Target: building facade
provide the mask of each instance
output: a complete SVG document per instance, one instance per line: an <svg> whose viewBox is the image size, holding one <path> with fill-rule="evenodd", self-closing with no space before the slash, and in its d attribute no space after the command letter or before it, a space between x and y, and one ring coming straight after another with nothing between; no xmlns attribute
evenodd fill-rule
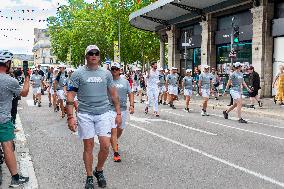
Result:
<svg viewBox="0 0 284 189"><path fill-rule="evenodd" d="M34 61L35 65L42 64L55 64L57 61L56 56L55 56L52 54L50 38L47 29L39 29L35 28L34 31L35 38L34 39L34 45L33 49L34 57Z"/></svg>
<svg viewBox="0 0 284 189"><path fill-rule="evenodd" d="M33 55L21 54L14 54L13 57L12 66L15 67L23 67L23 61L28 61L29 68L30 66L31 68L34 64L34 59Z"/></svg>
<svg viewBox="0 0 284 189"><path fill-rule="evenodd" d="M168 50L168 68L174 66L179 68L182 75L186 69L197 67L206 64L216 68L219 74L227 74L231 68L232 62L240 62L246 65L253 65L261 78L262 96L268 97L272 95L272 81L278 70L279 65L284 64L284 53L280 53L284 46L284 0L186 0L160 0L152 4L135 12L130 15L130 22L134 27L149 31L158 33L160 36L160 61L163 66L165 63L165 44L167 44ZM239 34L237 41L231 44L234 28L238 28ZM236 52L236 57L232 58L230 56L232 47Z"/></svg>

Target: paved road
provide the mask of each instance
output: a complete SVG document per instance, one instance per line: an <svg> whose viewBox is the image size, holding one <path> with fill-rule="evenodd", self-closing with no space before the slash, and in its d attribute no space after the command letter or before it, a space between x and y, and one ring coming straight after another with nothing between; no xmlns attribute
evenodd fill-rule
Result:
<svg viewBox="0 0 284 189"><path fill-rule="evenodd" d="M284 129L283 120L246 113L243 118L249 119L249 124L239 124L234 118L234 113L230 120L224 120L220 110L210 111L211 117L201 117L199 106L195 105L191 107L193 109L191 113L184 112L179 105L177 110L172 110L167 106L161 106L161 117L157 119L151 113L146 116L143 112L144 104L136 103L136 113L128 119L127 128L120 142L120 149L122 157L122 163L114 163L111 156L106 163L105 174L110 189L128 189L139 188L143 189L198 188L213 188L220 189L237 188L250 188L265 189L284 188ZM75 189L84 188L85 176L82 158L82 143L67 128L66 120L60 118L59 114L53 112L52 108L47 107L47 99L44 95L43 107L39 108L31 105L31 97L22 100L20 114L21 121L24 128L38 183L41 189L63 189L70 188ZM96 148L93 154L98 154Z"/></svg>

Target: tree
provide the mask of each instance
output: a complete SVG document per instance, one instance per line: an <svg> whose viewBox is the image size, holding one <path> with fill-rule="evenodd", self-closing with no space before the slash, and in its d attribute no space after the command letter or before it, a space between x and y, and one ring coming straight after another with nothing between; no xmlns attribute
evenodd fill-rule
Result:
<svg viewBox="0 0 284 189"><path fill-rule="evenodd" d="M72 63L75 65L82 64L84 61L85 48L90 44L94 44L98 45L101 51L102 60L109 58L113 59L114 49L114 41L118 41L118 22L120 22L121 30L121 61L125 63L131 63L136 61L145 62L159 59L159 39L157 34L136 29L129 24L129 14L149 4L154 1L148 0L141 0L140 2L132 0L95 0L93 4L88 4L81 0L69 0L69 5L58 8L56 17L49 17L49 31L51 38L51 42L53 51L60 61L66 62L68 53L72 52Z"/></svg>

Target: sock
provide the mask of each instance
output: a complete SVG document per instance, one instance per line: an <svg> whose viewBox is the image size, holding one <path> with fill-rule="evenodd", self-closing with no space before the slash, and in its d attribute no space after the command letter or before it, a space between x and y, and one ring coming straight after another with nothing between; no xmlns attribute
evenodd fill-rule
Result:
<svg viewBox="0 0 284 189"><path fill-rule="evenodd" d="M16 180L19 180L19 174L18 173L14 175L11 177Z"/></svg>
<svg viewBox="0 0 284 189"><path fill-rule="evenodd" d="M93 176L87 176L87 179L93 179Z"/></svg>

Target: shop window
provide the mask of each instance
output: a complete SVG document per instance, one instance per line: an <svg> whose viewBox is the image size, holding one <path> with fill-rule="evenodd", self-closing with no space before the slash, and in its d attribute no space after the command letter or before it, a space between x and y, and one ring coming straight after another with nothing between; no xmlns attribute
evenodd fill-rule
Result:
<svg viewBox="0 0 284 189"><path fill-rule="evenodd" d="M252 14L250 11L245 11L247 12L243 12L230 15L218 18L218 31L224 30L231 29L232 25L232 18L235 17L234 24L240 26L251 25L253 23L253 19Z"/></svg>
<svg viewBox="0 0 284 189"><path fill-rule="evenodd" d="M284 3L279 3L275 6L277 6L276 11L277 9L276 16L278 18L284 18Z"/></svg>

